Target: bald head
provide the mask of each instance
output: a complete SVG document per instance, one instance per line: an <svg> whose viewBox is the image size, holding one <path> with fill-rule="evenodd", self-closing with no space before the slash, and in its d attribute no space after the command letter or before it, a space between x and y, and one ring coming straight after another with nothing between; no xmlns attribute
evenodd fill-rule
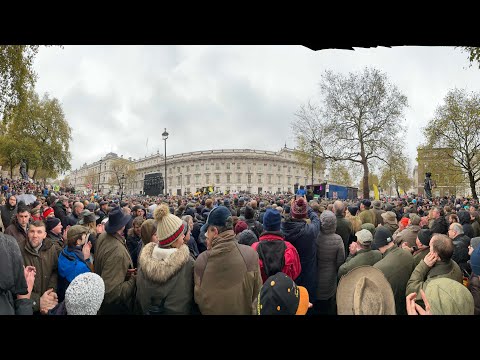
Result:
<svg viewBox="0 0 480 360"><path fill-rule="evenodd" d="M345 214L345 206L343 202L339 200L336 200L333 205L333 211L335 214L336 215L340 216Z"/></svg>

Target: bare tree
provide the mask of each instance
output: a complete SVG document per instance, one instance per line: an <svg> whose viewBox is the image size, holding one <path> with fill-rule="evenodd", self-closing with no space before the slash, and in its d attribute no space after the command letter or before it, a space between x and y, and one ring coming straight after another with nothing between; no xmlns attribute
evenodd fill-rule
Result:
<svg viewBox="0 0 480 360"><path fill-rule="evenodd" d="M431 148L433 153L438 159L438 163L445 162L446 158L454 161L449 162L449 166L456 167L464 171L468 175L472 196L476 199L478 199L475 187L480 178L480 161L479 157L480 141L480 134L477 129L480 129L480 93L471 92L469 95L465 89L453 89L448 92L445 98L445 103L437 108L433 120L423 129L427 144L426 149Z"/></svg>
<svg viewBox="0 0 480 360"><path fill-rule="evenodd" d="M299 111L295 114L299 120L291 125L298 141L300 151L308 152L308 148L301 147L314 145L314 150L318 156L330 161L347 161L360 164L363 168L363 194L364 198L369 198L369 186L368 182L369 164L376 160L384 161L388 149L395 144L399 136L405 129L403 122L403 113L407 103L407 98L399 91L397 87L389 82L385 74L374 68L365 68L362 72L350 73L346 76L328 71L321 77L320 90L323 107L310 103L301 106Z"/></svg>

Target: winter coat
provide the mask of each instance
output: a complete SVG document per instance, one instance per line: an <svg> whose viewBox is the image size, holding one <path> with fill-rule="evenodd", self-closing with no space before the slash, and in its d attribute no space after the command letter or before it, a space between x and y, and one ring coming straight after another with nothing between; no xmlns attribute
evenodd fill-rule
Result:
<svg viewBox="0 0 480 360"><path fill-rule="evenodd" d="M358 215L362 222L362 224L369 223L374 225L375 226L376 226L375 221L376 223L376 217L374 213L368 209L363 209Z"/></svg>
<svg viewBox="0 0 480 360"><path fill-rule="evenodd" d="M26 280L24 274L24 265L22 255L16 239L9 235L0 234L0 315L29 315L33 314L31 299L17 299L17 295L26 295L28 292Z"/></svg>
<svg viewBox="0 0 480 360"><path fill-rule="evenodd" d="M352 232L352 226L351 222L346 219L343 215L336 215L337 223L335 233L339 235L342 239L344 246L345 255L346 254L348 254L350 242L350 235Z"/></svg>
<svg viewBox="0 0 480 360"><path fill-rule="evenodd" d="M126 245L132 259L134 269L135 268L137 268L137 260L139 255L138 251L140 250L139 245L139 243L142 243L142 239L135 234L131 235L133 236L128 236L126 240Z"/></svg>
<svg viewBox="0 0 480 360"><path fill-rule="evenodd" d="M67 226L72 226L77 225L79 220L80 220L78 216L73 212L67 216L66 221Z"/></svg>
<svg viewBox="0 0 480 360"><path fill-rule="evenodd" d="M421 296L420 289L426 290L427 285L430 281L441 277L445 277L463 283L463 276L460 267L452 260L448 260L447 262L439 261L431 268L422 260L415 268L410 277L407 284L405 296L414 292L417 294L416 300L420 305L424 305Z"/></svg>
<svg viewBox="0 0 480 360"><path fill-rule="evenodd" d="M416 250L412 255L413 255L414 263L415 267L421 262L430 251L430 248L428 247L425 248Z"/></svg>
<svg viewBox="0 0 480 360"><path fill-rule="evenodd" d="M245 220L245 221L247 225L247 228L253 231L257 237L258 238L259 238L263 231L263 226L260 222L253 219L252 219Z"/></svg>
<svg viewBox="0 0 480 360"><path fill-rule="evenodd" d="M62 235L57 235L49 231L47 234L47 238L49 238L52 242L56 250L59 256L64 247L64 242L62 237L60 236Z"/></svg>
<svg viewBox="0 0 480 360"><path fill-rule="evenodd" d="M239 244L234 241L234 230L226 230L213 240L211 249L200 254L195 263L194 270L194 298L202 315L223 315L227 314L238 315L250 315L256 313L255 304L256 299L262 285L258 254L254 249L248 246Z"/></svg>
<svg viewBox="0 0 480 360"><path fill-rule="evenodd" d="M297 285L305 287L310 295L316 293L315 289L317 281L316 277L317 267L317 253L316 239L320 231L320 220L316 213L309 207L308 210L308 216L312 222L308 223L303 220L291 219L281 223L281 230L285 237L285 240L288 241L296 248L300 258L301 266L301 273L295 281Z"/></svg>
<svg viewBox="0 0 480 360"><path fill-rule="evenodd" d="M408 225L406 228L393 237L396 244L400 247L403 242L406 242L410 248L411 247L416 246L416 239L418 235L418 233L421 229L419 225Z"/></svg>
<svg viewBox="0 0 480 360"><path fill-rule="evenodd" d="M289 242L284 240L283 235L279 232L264 232L260 237L259 242L254 242L251 246L259 255L259 263L263 284L269 276L265 272L265 267L260 253L258 249L260 245L260 242L269 242L274 245L271 247L272 251L276 244L282 242L286 245L283 254L284 267L279 270L287 275L295 281L301 273L301 265L298 253L295 247ZM268 253L268 248L263 248L263 243L261 253L265 255L266 258L271 259L273 254ZM270 276L274 274L279 271L274 271Z"/></svg>
<svg viewBox="0 0 480 360"><path fill-rule="evenodd" d="M0 206L1 219L4 226L2 230L5 231L11 223L13 219L17 212L17 206L12 207L8 204L8 200L7 199L7 204Z"/></svg>
<svg viewBox="0 0 480 360"><path fill-rule="evenodd" d="M5 234L13 236L17 241L19 245L20 248L23 248L28 240L28 234L27 236L28 228L28 224L27 226L27 230L25 231L18 223L16 218L14 218L14 219L10 225L9 225L5 231Z"/></svg>
<svg viewBox="0 0 480 360"><path fill-rule="evenodd" d="M470 238L476 237L475 236L474 230L471 224L470 213L466 211L462 210L457 213L459 220L459 221L463 228L464 234Z"/></svg>
<svg viewBox="0 0 480 360"><path fill-rule="evenodd" d="M51 288L56 292L57 288L58 272L58 257L56 249L50 239L45 238L42 245L37 253L28 240L21 249L25 266L33 265L36 269L36 273L34 285L31 295L32 304L34 313L40 311L40 298L44 293L47 290Z"/></svg>
<svg viewBox="0 0 480 360"><path fill-rule="evenodd" d="M67 219L66 208L62 202L61 201L57 201L53 207L55 216L56 218L60 219L63 229L67 229L66 228L68 224Z"/></svg>
<svg viewBox="0 0 480 360"><path fill-rule="evenodd" d="M123 314L132 312L135 295L135 277L133 276L126 280L127 269L133 269L133 264L124 239L121 235L115 234L109 234L105 232L98 237L96 245L95 262L95 272L103 278L105 285L105 295L99 314Z"/></svg>
<svg viewBox="0 0 480 360"><path fill-rule="evenodd" d="M61 302L63 301L65 296L65 292L68 286L73 280L77 276L84 273L90 272L91 270L89 265L90 259L85 260L80 246L78 246L71 248L73 247L64 248L61 252L58 258L58 285L57 289L58 301Z"/></svg>
<svg viewBox="0 0 480 360"><path fill-rule="evenodd" d="M454 252L452 256L452 260L454 260L460 267L463 270L467 269L467 262L470 257L468 254L468 246L470 243L470 238L464 234L460 234L453 239L454 248Z"/></svg>
<svg viewBox="0 0 480 360"><path fill-rule="evenodd" d="M409 252L395 246L393 246L384 253L382 259L373 266L382 271L392 288L394 294L396 313L398 315L406 315L406 298L405 293L407 284L414 269L414 262L413 257Z"/></svg>
<svg viewBox="0 0 480 360"><path fill-rule="evenodd" d="M375 221L376 221L375 225L381 224L384 225L384 220L382 216L380 215L383 213L385 213L385 210L378 209L374 207L374 208L370 210L372 211L375 217Z"/></svg>
<svg viewBox="0 0 480 360"><path fill-rule="evenodd" d="M480 276L476 275L472 273L469 279L468 289L470 290L474 299L474 304L475 308L474 315L480 315Z"/></svg>
<svg viewBox="0 0 480 360"><path fill-rule="evenodd" d="M382 259L382 255L380 251L370 249L362 249L356 252L353 256L351 255L348 256L345 263L341 265L338 271L338 280L340 280L342 276L346 274L350 271L359 266L368 265L372 266L376 263Z"/></svg>
<svg viewBox="0 0 480 360"><path fill-rule="evenodd" d="M150 243L144 246L139 258L139 270L136 282L136 313L149 315L172 314L182 314L187 315L192 313L194 301L193 296L194 282L193 277L194 261L190 254L188 247L184 245L177 249L173 248L164 249L159 247L154 243Z"/></svg>
<svg viewBox="0 0 480 360"><path fill-rule="evenodd" d="M314 301L321 300L328 300L335 296L337 284L337 275L339 267L344 263L345 259L344 244L342 239L339 235L335 234L336 226L336 218L332 212L328 211L324 211L321 216L321 230L316 240L317 256L316 287L316 292L314 296L310 295Z"/></svg>

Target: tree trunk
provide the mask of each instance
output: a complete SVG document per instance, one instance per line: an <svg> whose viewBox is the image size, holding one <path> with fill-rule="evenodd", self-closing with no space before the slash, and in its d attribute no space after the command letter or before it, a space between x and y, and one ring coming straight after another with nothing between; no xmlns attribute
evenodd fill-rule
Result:
<svg viewBox="0 0 480 360"><path fill-rule="evenodd" d="M34 180L36 176L37 170L37 168L35 168L32 178Z"/></svg>
<svg viewBox="0 0 480 360"><path fill-rule="evenodd" d="M472 170L468 171L470 187L471 187L472 196L474 199L478 199L478 198L475 187L475 181L474 176Z"/></svg>
<svg viewBox="0 0 480 360"><path fill-rule="evenodd" d="M364 174L363 177L363 198L365 199L369 199L369 184L368 180L369 170L367 161L365 160L363 163Z"/></svg>
<svg viewBox="0 0 480 360"><path fill-rule="evenodd" d="M397 193L397 197L400 198L399 187L398 189L398 184L395 184L395 188Z"/></svg>
<svg viewBox="0 0 480 360"><path fill-rule="evenodd" d="M11 174L10 178L13 179L13 167L14 166L10 165L10 176Z"/></svg>

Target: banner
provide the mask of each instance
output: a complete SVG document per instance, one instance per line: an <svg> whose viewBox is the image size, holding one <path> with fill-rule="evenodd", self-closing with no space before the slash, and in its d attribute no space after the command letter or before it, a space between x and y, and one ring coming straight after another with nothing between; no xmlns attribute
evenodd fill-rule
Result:
<svg viewBox="0 0 480 360"><path fill-rule="evenodd" d="M380 200L379 195L379 193L377 185L373 184L374 192L374 199L376 200Z"/></svg>

